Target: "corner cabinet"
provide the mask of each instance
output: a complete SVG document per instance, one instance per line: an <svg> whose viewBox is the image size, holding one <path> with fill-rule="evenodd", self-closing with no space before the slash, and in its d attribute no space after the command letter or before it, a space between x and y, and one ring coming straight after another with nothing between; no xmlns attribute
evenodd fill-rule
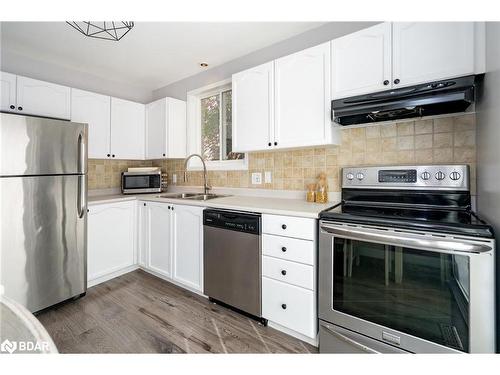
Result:
<svg viewBox="0 0 500 375"><path fill-rule="evenodd" d="M136 268L136 201L130 201L92 205L88 206L88 218L87 271L89 287L112 278Z"/></svg>
<svg viewBox="0 0 500 375"><path fill-rule="evenodd" d="M110 145L111 107L111 97L91 92L75 89L71 89L71 121L86 123L88 124L88 158L104 159L111 157Z"/></svg>
<svg viewBox="0 0 500 375"><path fill-rule="evenodd" d="M116 159L129 159L142 160L145 156L145 105L143 104L111 97L111 156Z"/></svg>
<svg viewBox="0 0 500 375"><path fill-rule="evenodd" d="M164 98L146 105L146 112L145 159L152 159L175 158L183 158L187 156L186 152L186 102L184 101L172 98Z"/></svg>
<svg viewBox="0 0 500 375"><path fill-rule="evenodd" d="M204 292L202 283L203 277L203 207L143 201L139 203L140 213L139 265L146 270L169 281L199 293Z"/></svg>
<svg viewBox="0 0 500 375"><path fill-rule="evenodd" d="M270 150L314 146L336 143L340 140L330 120L331 79L330 43L328 42L233 75L232 83L233 97L233 150L239 152Z"/></svg>

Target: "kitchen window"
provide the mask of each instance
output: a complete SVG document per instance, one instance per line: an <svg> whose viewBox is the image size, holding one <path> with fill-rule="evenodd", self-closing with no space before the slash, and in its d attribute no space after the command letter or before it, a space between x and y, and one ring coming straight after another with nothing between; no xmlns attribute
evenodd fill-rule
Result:
<svg viewBox="0 0 500 375"><path fill-rule="evenodd" d="M217 170L229 170L248 169L247 159L245 153L232 152L232 91L230 82L226 82L213 85L188 93L188 145L189 153L199 153L205 159L208 169ZM188 169L200 169L201 163L196 159L191 159Z"/></svg>

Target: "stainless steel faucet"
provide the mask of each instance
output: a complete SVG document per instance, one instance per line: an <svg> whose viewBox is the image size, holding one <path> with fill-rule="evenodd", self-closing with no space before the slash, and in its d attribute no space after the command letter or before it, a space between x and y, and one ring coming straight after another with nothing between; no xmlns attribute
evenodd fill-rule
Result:
<svg viewBox="0 0 500 375"><path fill-rule="evenodd" d="M188 162L191 158L195 156L199 158L200 158L201 161L203 166L204 180L204 194L207 195L209 190L212 188L207 184L207 171L205 162L202 156L198 154L192 154L185 158L184 165L184 170L185 168L184 175L184 182L188 182L187 173L187 168Z"/></svg>

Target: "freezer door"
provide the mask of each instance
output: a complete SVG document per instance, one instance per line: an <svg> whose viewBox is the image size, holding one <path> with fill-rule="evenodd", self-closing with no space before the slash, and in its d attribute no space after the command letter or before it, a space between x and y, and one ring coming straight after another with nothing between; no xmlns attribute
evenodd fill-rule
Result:
<svg viewBox="0 0 500 375"><path fill-rule="evenodd" d="M0 178L0 283L4 288L5 295L15 300L34 312L83 293L86 291L86 184L86 176L80 175L62 176L9 177Z"/></svg>
<svg viewBox="0 0 500 375"><path fill-rule="evenodd" d="M45 175L70 174L87 174L87 124L74 123L66 121L4 113L0 113L0 176Z"/></svg>

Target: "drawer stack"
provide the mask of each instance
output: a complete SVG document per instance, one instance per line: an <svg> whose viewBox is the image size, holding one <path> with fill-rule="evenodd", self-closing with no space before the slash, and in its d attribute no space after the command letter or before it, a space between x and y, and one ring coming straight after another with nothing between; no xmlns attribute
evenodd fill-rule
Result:
<svg viewBox="0 0 500 375"><path fill-rule="evenodd" d="M262 220L262 311L263 317L274 323L306 336L314 340L317 334L316 285L316 253L317 221L313 219L273 215L263 215Z"/></svg>

